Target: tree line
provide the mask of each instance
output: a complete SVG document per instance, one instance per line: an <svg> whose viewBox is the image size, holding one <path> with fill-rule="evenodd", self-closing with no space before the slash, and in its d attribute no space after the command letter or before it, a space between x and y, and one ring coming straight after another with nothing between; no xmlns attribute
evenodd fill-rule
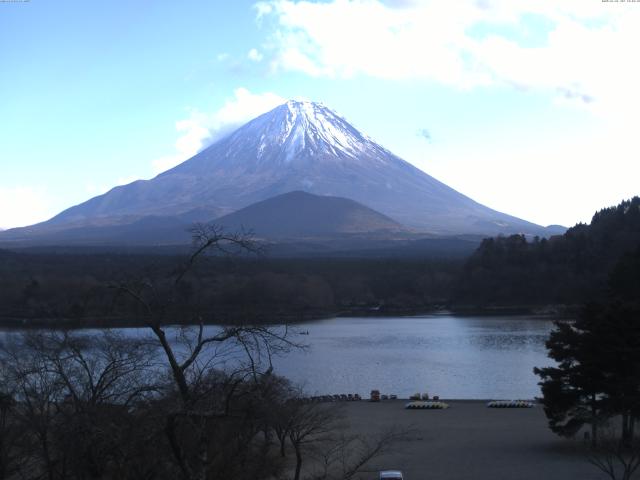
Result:
<svg viewBox="0 0 640 480"><path fill-rule="evenodd" d="M199 261L180 284L179 293L180 309L190 309L195 303L203 314L205 323L267 322L276 319L294 321L343 313L372 313L403 314L429 310L447 303L455 279L464 260L426 258L402 259L372 258L280 259L265 257L258 252L244 257L207 256ZM172 289L170 273L183 257L118 253L86 254L21 253L0 251L0 316L3 323L21 326L24 319L28 324L80 326L117 326L137 323L135 305L123 297L114 298L111 284L134 278L141 282L153 280L157 288Z"/></svg>
<svg viewBox="0 0 640 480"><path fill-rule="evenodd" d="M590 224L579 224L567 230L565 234L547 239L536 238L529 240L521 235L485 239L465 264L459 276L456 280L452 299L454 304L486 306L497 305L533 305L560 304L579 305L586 299L603 298L607 290L609 273L623 255L634 251L640 244L640 197L635 197L616 206L601 210L594 215Z"/></svg>

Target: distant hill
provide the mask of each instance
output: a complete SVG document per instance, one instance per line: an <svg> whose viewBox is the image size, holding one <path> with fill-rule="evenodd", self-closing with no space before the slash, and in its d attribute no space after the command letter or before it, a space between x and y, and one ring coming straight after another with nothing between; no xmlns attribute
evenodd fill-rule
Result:
<svg viewBox="0 0 640 480"><path fill-rule="evenodd" d="M227 230L251 229L257 237L276 239L295 239L320 236L324 237L348 234L381 233L407 232L406 228L390 218L353 200L337 197L315 195L301 191L293 191L259 202L217 219L215 223L221 225Z"/></svg>
<svg viewBox="0 0 640 480"><path fill-rule="evenodd" d="M544 228L544 235L545 237L549 237L563 234L567 231L567 227L561 225L557 225L553 224L555 225L549 225L545 227Z"/></svg>
<svg viewBox="0 0 640 480"><path fill-rule="evenodd" d="M458 282L456 301L463 304L490 304L501 305L516 304L581 303L586 299L594 299L605 291L610 271L624 255L637 250L640 246L640 197L635 197L616 206L597 211L589 224L579 224L567 230L565 234L529 242L521 235L485 239L467 262Z"/></svg>
<svg viewBox="0 0 640 480"><path fill-rule="evenodd" d="M298 191L277 196L251 205L233 213L211 221L224 227L226 231L251 231L256 239L273 241L290 240L299 241L320 240L325 244L322 248L328 251L339 249L375 248L374 240L386 242L383 246L388 247L394 235L410 234L408 230L390 218L352 200L336 197L320 196ZM126 224L77 226L72 228L36 230L32 232L29 227L6 232L6 236L0 238L10 245L28 246L49 245L102 246L108 245L129 246L157 246L186 245L191 242L190 230L198 213L188 212L179 216L147 216Z"/></svg>

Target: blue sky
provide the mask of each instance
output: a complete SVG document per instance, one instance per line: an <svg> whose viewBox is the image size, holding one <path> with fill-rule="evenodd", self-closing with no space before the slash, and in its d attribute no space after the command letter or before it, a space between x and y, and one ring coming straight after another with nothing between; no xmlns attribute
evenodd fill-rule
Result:
<svg viewBox="0 0 640 480"><path fill-rule="evenodd" d="M640 73L636 62L640 16L640 3L613 4L594 0L537 1L463 0L452 2L411 0L249 1L162 1L104 2L31 0L23 3L0 3L0 228L26 225L45 219L74 204L138 178L149 178L190 156L236 126L292 97L324 102L381 144L435 177L488 206L542 224L587 222L595 210L639 193L638 126Z"/></svg>

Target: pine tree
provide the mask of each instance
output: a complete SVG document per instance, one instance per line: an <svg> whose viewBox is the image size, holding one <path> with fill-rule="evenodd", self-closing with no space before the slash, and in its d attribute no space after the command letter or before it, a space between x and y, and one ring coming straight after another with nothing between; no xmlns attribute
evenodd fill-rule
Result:
<svg viewBox="0 0 640 480"><path fill-rule="evenodd" d="M557 367L535 368L533 372L541 377L542 403L552 431L562 436L572 437L586 424L591 425L591 438L594 445L597 440L597 425L603 418L604 400L606 380L599 362L601 345L597 337L590 315L586 314L576 323L556 322L556 330L552 332L546 344L549 351L549 357L557 362Z"/></svg>
<svg viewBox="0 0 640 480"><path fill-rule="evenodd" d="M633 268L640 263L640 248L635 254L625 256L614 269L609 282L610 288L606 303L588 305L574 323L558 322L546 345L549 351L549 357L557 362L557 367L535 368L534 372L541 377L542 400L550 427L554 432L564 436L573 436L586 424L591 424L593 445L597 442L597 424L616 415L622 419L621 438L624 445L632 445L636 419L640 417L640 291L640 269Z"/></svg>

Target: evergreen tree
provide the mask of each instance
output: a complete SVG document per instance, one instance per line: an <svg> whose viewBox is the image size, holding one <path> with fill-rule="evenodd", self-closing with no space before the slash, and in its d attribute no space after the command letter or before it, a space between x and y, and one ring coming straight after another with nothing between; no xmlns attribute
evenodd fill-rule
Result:
<svg viewBox="0 0 640 480"><path fill-rule="evenodd" d="M599 350L601 346L589 314L585 314L580 320L574 323L556 322L556 330L552 332L546 344L549 351L549 357L557 362L557 367L535 368L533 372L541 377L542 403L552 431L562 436L572 437L586 424L591 425L591 438L594 445L597 440L597 426L604 414L604 396L606 380L599 362L601 358Z"/></svg>
<svg viewBox="0 0 640 480"><path fill-rule="evenodd" d="M640 293L637 289L640 284L640 269L633 268L639 264L640 248L635 254L625 256L613 270L609 284L608 300L604 303L588 305L574 323L558 322L547 343L550 358L557 362L557 367L537 368L533 371L541 377L543 403L550 427L555 432L564 436L573 436L584 424L590 424L592 429L592 443L596 443L597 423L614 416L620 416L622 421L621 438L623 444L630 445L633 440L635 420L640 416Z"/></svg>

